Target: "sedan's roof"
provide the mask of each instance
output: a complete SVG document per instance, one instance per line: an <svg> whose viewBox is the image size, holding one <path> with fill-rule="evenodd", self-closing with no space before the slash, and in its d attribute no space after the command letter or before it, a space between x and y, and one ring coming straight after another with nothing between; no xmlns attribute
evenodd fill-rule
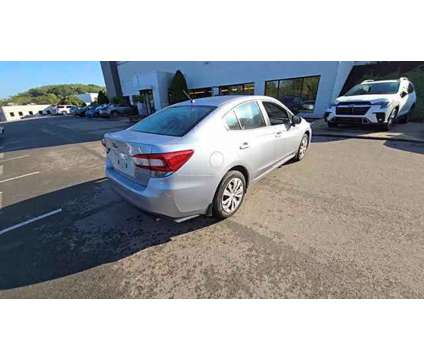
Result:
<svg viewBox="0 0 424 360"><path fill-rule="evenodd" d="M236 104L243 101L252 100L271 100L272 98L266 96L236 95L229 95L227 96L214 96L202 98L194 99L194 102L190 101L190 100L179 103L174 105L201 105L206 106L206 105L219 107L224 104L229 104L233 103Z"/></svg>

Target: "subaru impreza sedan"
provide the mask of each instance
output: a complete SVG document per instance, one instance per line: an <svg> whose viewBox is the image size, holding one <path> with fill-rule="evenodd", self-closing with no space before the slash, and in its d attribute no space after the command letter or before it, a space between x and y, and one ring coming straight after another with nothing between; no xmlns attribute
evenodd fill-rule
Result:
<svg viewBox="0 0 424 360"><path fill-rule="evenodd" d="M111 181L114 188L122 197L142 210L172 218L177 221L182 221L202 214L214 216L221 219L231 216L239 209L244 199L248 187L271 171L291 159L302 160L310 143L312 133L309 123L300 117L292 114L288 108L274 98L263 96L218 96L188 101L176 104L151 115L126 130L107 134L102 141L107 153L106 166L106 175Z"/></svg>

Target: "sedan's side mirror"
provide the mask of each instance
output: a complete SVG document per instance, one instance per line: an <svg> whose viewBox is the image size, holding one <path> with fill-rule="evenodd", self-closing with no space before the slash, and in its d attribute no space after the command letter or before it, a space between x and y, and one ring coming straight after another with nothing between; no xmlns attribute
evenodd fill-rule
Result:
<svg viewBox="0 0 424 360"><path fill-rule="evenodd" d="M299 124L302 122L302 118L300 116L296 115L292 117L292 122L294 125Z"/></svg>
<svg viewBox="0 0 424 360"><path fill-rule="evenodd" d="M403 90L400 94L401 98L405 97L408 93L406 92L408 91Z"/></svg>

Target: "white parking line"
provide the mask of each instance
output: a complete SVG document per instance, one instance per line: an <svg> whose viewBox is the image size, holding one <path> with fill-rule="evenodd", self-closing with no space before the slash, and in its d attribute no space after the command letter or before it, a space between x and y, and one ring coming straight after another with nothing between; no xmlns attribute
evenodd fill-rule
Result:
<svg viewBox="0 0 424 360"><path fill-rule="evenodd" d="M34 172L18 176L3 180L0 180L0 183L2 183L18 179L33 175L39 174L41 172L37 171L35 172Z"/></svg>
<svg viewBox="0 0 424 360"><path fill-rule="evenodd" d="M50 212L28 220L12 226L7 228L0 231L0 235L2 235L8 232L16 229L26 225L45 218L56 214L62 211L62 208L55 210Z"/></svg>
<svg viewBox="0 0 424 360"><path fill-rule="evenodd" d="M0 156L0 162L4 162L2 163L9 161L16 160L24 158L30 157L30 155L21 155L23 156L19 156L11 158L6 159L2 159L2 156Z"/></svg>

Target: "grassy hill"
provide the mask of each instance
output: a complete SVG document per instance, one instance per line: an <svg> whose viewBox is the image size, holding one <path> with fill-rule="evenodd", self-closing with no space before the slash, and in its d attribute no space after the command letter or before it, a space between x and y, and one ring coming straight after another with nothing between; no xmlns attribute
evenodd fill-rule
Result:
<svg viewBox="0 0 424 360"><path fill-rule="evenodd" d="M24 105L32 103L35 104L50 104L54 105L60 102L73 103L78 104L78 100L75 95L89 92L93 93L97 93L101 90L104 90L104 87L92 84L60 84L58 85L49 85L33 88L26 91L10 97L6 99L0 99L0 105L4 105L8 103L13 103L19 105Z"/></svg>

